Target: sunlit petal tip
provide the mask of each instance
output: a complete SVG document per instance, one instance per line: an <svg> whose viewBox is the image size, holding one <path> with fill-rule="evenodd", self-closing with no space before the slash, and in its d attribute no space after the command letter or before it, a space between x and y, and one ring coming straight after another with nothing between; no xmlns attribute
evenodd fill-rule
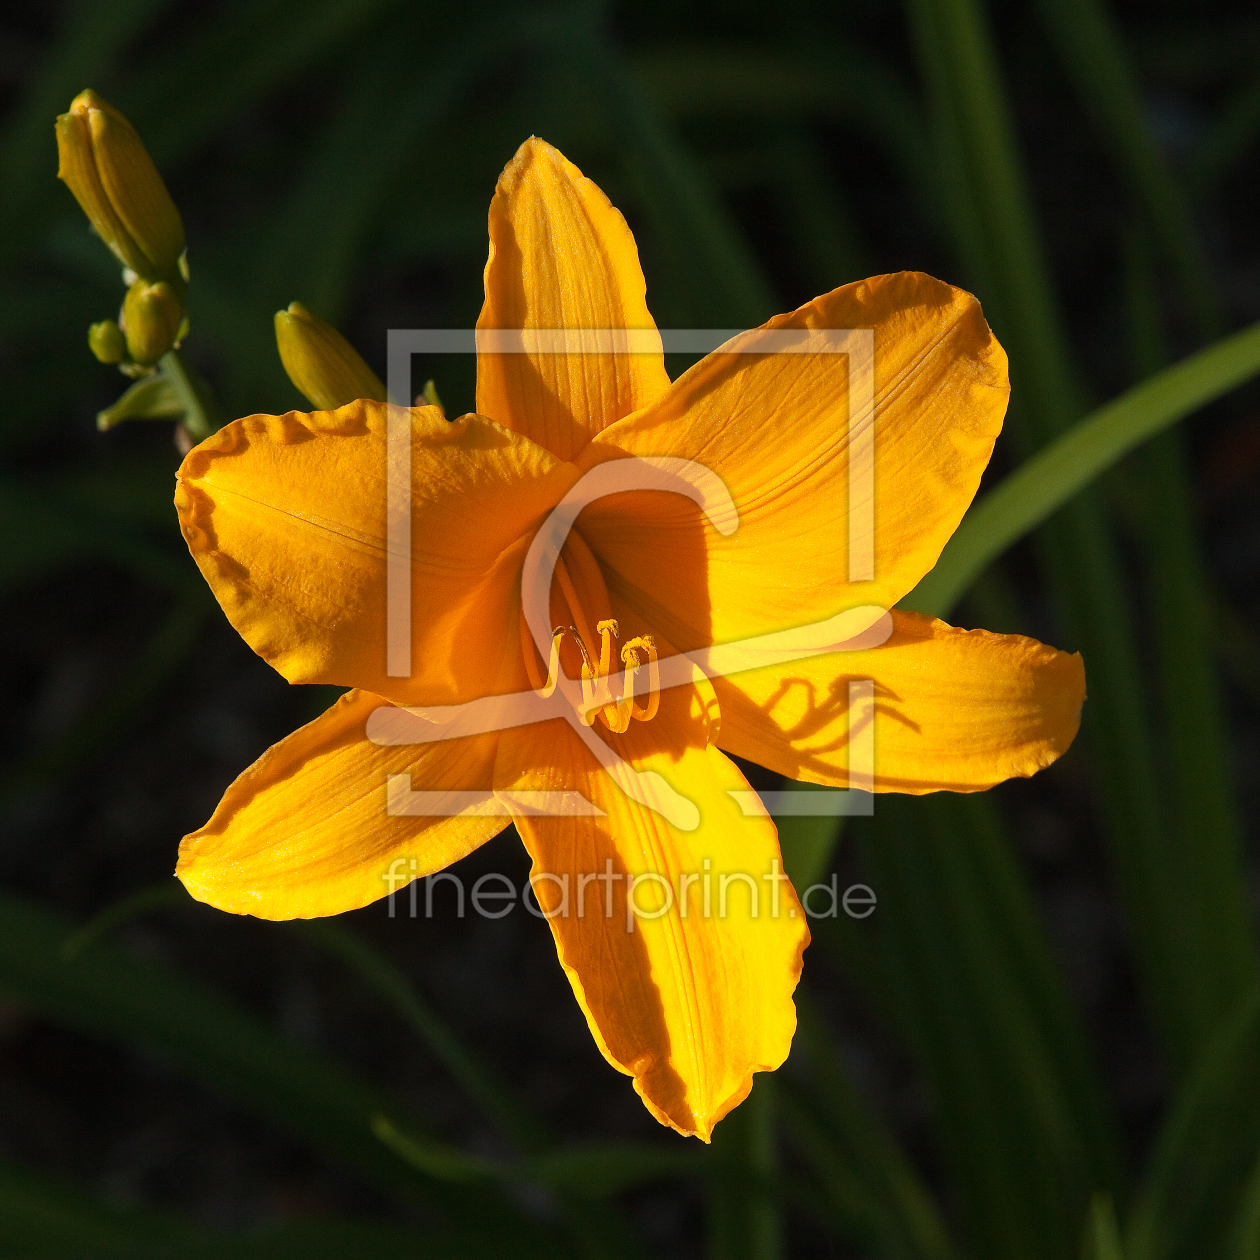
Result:
<svg viewBox="0 0 1260 1260"><path fill-rule="evenodd" d="M276 920L319 917L355 909L404 889L414 881L459 859L506 827L507 818L473 813L427 816L390 813L386 785L391 776L406 775L412 792L448 790L452 785L489 791L497 741L492 735L458 739L423 747L380 747L364 738L366 719L383 705L381 698L354 690L341 697L328 711L267 751L229 787L208 823L182 840L175 874L195 899L227 911Z"/></svg>
<svg viewBox="0 0 1260 1260"><path fill-rule="evenodd" d="M752 1066L734 1089L724 1098L713 1099L708 1104L690 1107L675 1100L657 1099L650 1074L626 1068L611 1058L601 1040L600 1049L616 1068L634 1077L633 1085L648 1110L660 1123L686 1137L696 1137L708 1145L718 1123L744 1102L751 1091L756 1073L776 1071L787 1060L797 1023L795 1005L790 999L802 975L804 951L810 943L808 928L804 926L794 963L789 969L788 1000L782 1009L776 1011L779 1052L768 1056L766 1061ZM583 1003L584 1013L590 1016Z"/></svg>
<svg viewBox="0 0 1260 1260"><path fill-rule="evenodd" d="M914 794L945 790L964 792L985 790L1009 778L1028 777L1052 764L1070 747L1078 732L1085 695L1085 672L1081 656L1060 651L1024 636L958 629L938 619L903 610L892 611L893 632L878 648L831 653L795 662L752 669L714 680L723 712L722 747L793 778L847 788L859 754L864 758L857 785Z"/></svg>
<svg viewBox="0 0 1260 1260"><path fill-rule="evenodd" d="M775 827L767 815L746 816L736 801L749 788L740 771L708 739L683 687L663 691L658 716L612 738L636 773L654 772L684 794L700 813L700 826L688 832L625 793L568 726L556 722L542 738L546 759L539 759L540 735L530 729L502 733L494 778L499 791L560 785L599 805L599 817L520 817L515 821L537 872L550 872L548 883L536 882L536 892L549 920L560 960L601 1053L616 1069L628 1075L653 1117L682 1134L709 1141L714 1125L746 1096L755 1072L777 1068L786 1059L797 1023L793 997L809 935L806 916L783 871Z"/></svg>
<svg viewBox="0 0 1260 1260"><path fill-rule="evenodd" d="M768 1057L767 1061L753 1066L735 1090L710 1109L693 1115L693 1126L690 1130L682 1128L656 1112L651 1102L636 1085L636 1089L657 1119L687 1136L695 1136L707 1145L711 1142L713 1131L718 1123L745 1101L753 1088L755 1074L776 1071L787 1059L797 1027L797 1017L794 1003L790 999L779 1015L779 1044L781 1052ZM803 970L803 955L811 940L808 929L804 925L794 962L790 968L790 985L787 990L789 997L795 990Z"/></svg>
<svg viewBox="0 0 1260 1260"><path fill-rule="evenodd" d="M659 335L646 303L646 288L635 242L624 218L594 182L544 140L533 137L522 145L500 176L489 213L489 250L485 272L485 302L476 327L483 336L478 358L477 411L528 436L564 460L572 459L604 427L661 397L668 388ZM484 336L495 329L525 336L525 353L496 353ZM536 329L547 337L531 346L529 336Z"/></svg>
<svg viewBox="0 0 1260 1260"><path fill-rule="evenodd" d="M563 964L599 1051L613 1068L632 1078L632 1085L647 1109L658 1122L685 1137L695 1137L709 1145L715 1126L748 1097L757 1073L776 1071L787 1060L797 1023L795 1006L791 999L802 973L804 951L810 943L808 928L802 923L801 936L785 989L788 1001L773 1013L777 1035L770 1044L777 1044L776 1051L748 1069L741 1081L725 1097L700 1100L691 1092L685 1099L677 1091L677 1079L666 1062L659 1061L656 1055L647 1055L629 1064L621 1062L610 1050L601 1032L599 1022L588 1006L577 969ZM763 1014L770 1020L771 1012L767 1009Z"/></svg>

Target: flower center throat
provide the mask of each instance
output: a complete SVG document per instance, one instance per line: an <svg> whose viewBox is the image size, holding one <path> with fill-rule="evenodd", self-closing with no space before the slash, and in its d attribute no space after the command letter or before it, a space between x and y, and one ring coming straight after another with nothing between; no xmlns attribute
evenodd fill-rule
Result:
<svg viewBox="0 0 1260 1260"><path fill-rule="evenodd" d="M620 690L614 693L614 641L620 634L618 621L610 617L596 622L595 631L599 641L599 657L596 663L588 644L594 644L583 608L563 560L557 561L556 576L560 591L576 624L553 629L546 681L540 677L534 646L523 617L520 622L523 654L531 685L542 698L550 697L559 682L561 646L567 633L571 634L581 656L581 703L578 710L582 723L591 727L598 717L613 734L624 734L632 720L650 721L659 709L659 673L657 652L653 638L649 635L634 636L621 645L619 654L621 663ZM646 680L639 674L646 664ZM646 701L639 702L646 687Z"/></svg>

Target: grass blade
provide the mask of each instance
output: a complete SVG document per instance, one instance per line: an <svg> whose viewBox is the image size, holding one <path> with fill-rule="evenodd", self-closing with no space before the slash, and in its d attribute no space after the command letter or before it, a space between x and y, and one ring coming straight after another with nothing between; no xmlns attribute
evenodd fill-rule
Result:
<svg viewBox="0 0 1260 1260"><path fill-rule="evenodd" d="M1238 1115L1254 1116L1260 1087L1253 1068L1260 1052L1260 992L1257 988L1244 999L1207 1045L1180 1089L1156 1139L1153 1154L1131 1214L1127 1236L1129 1260L1191 1260L1222 1252L1231 1224L1231 1218L1260 1150L1260 1136L1252 1125L1234 1123Z"/></svg>
<svg viewBox="0 0 1260 1260"><path fill-rule="evenodd" d="M1043 562L1068 615L1070 640L1090 661L1090 702L1086 718L1097 785L1141 974L1166 1051L1179 1070L1185 1070L1224 1012L1206 1005L1200 979L1203 966L1233 969L1230 959L1195 960L1189 941L1206 941L1228 949L1198 905L1188 911L1174 877L1176 849L1167 825L1162 778L1157 768L1124 571L1098 496L1087 491L1053 520L1040 539ZM977 280L991 322L1011 353L1013 397L1010 429L1024 457L1059 434L1085 411L1039 238L988 25L978 0L909 0L920 57L931 92L959 248Z"/></svg>
<svg viewBox="0 0 1260 1260"><path fill-rule="evenodd" d="M1092 1202L1086 1224L1085 1236L1081 1252L1082 1260L1124 1260L1124 1254L1112 1200L1108 1195L1097 1195Z"/></svg>
<svg viewBox="0 0 1260 1260"><path fill-rule="evenodd" d="M836 850L843 835L845 819L827 816L790 815L776 818L784 870L789 875L798 894L803 896L809 888L823 878L831 866ZM800 791L818 790L812 785L790 781L785 790Z"/></svg>
<svg viewBox="0 0 1260 1260"><path fill-rule="evenodd" d="M803 264L822 292L868 276L875 270L850 214L842 192L831 175L824 157L814 139L799 130L784 129L774 138L774 160L779 172L773 182Z"/></svg>
<svg viewBox="0 0 1260 1260"><path fill-rule="evenodd" d="M767 1073L755 1076L752 1094L718 1126L713 1135L709 1189L709 1219L707 1253L709 1260L779 1260L784 1255L782 1230L777 1203L771 1190L777 1166L775 1143L775 1082Z"/></svg>
<svg viewBox="0 0 1260 1260"><path fill-rule="evenodd" d="M1260 373L1260 327L1258 323L1158 373L1090 414L1025 462L971 509L946 547L938 563L905 600L907 606L944 617L993 560L1069 502L1102 473L1158 433Z"/></svg>
<svg viewBox="0 0 1260 1260"><path fill-rule="evenodd" d="M62 952L67 961L72 962L86 949L107 937L124 924L151 911L182 903L188 903L190 899L182 884L173 879L162 883L142 888L103 909L71 934L63 943Z"/></svg>
<svg viewBox="0 0 1260 1260"><path fill-rule="evenodd" d="M1197 195L1204 196L1223 180L1247 153L1260 133L1260 74L1244 85L1223 109L1200 142L1186 173L1187 183Z"/></svg>
<svg viewBox="0 0 1260 1260"><path fill-rule="evenodd" d="M1197 532L1180 435L1169 431L1154 438L1131 468L1143 483L1137 496L1137 538L1144 567L1169 753L1171 794L1179 832L1178 881L1197 908L1186 920L1189 947L1195 956L1215 960L1202 976L1195 1024L1207 1029L1260 979L1247 900L1246 884L1210 626L1212 595L1198 547ZM1136 82L1104 0L1038 0L1043 22L1059 44L1062 60L1120 169L1126 173L1164 254L1171 264L1201 339L1218 337L1225 323L1224 309L1182 196L1150 134ZM1128 315L1133 335L1135 376L1141 381L1165 364L1159 298L1143 235L1134 234L1126 251Z"/></svg>
<svg viewBox="0 0 1260 1260"><path fill-rule="evenodd" d="M791 1076L779 1082L782 1105L792 1140L813 1169L830 1202L836 1220L844 1234L890 1260L949 1260L955 1253L944 1224L927 1191L886 1128L856 1094L834 1044L807 993L798 992L799 1040L806 1057L808 1090L797 1085Z"/></svg>
<svg viewBox="0 0 1260 1260"><path fill-rule="evenodd" d="M1244 1188L1237 1217L1233 1225L1227 1257L1231 1260L1256 1260L1260 1255L1260 1160L1257 1160Z"/></svg>
<svg viewBox="0 0 1260 1260"><path fill-rule="evenodd" d="M619 50L590 34L580 36L580 61L605 105L619 152L623 152L637 193L651 221L654 236L669 254L666 264L684 291L703 295L703 305L679 316L696 324L753 327L776 312L778 304L737 224L710 186L693 154L681 143Z"/></svg>
<svg viewBox="0 0 1260 1260"><path fill-rule="evenodd" d="M1208 338L1220 335L1225 325L1224 311L1180 188L1161 159L1150 136L1142 108L1141 95L1119 33L1104 0L1037 0L1037 9L1046 30L1059 47L1061 61L1147 213L1162 249L1174 267L1195 319Z"/></svg>
<svg viewBox="0 0 1260 1260"><path fill-rule="evenodd" d="M666 1178L701 1177L710 1171L712 1161L704 1152L679 1148L676 1144L610 1142L594 1144L575 1144L526 1158L516 1169L522 1178L582 1198L600 1198Z"/></svg>
<svg viewBox="0 0 1260 1260"><path fill-rule="evenodd" d="M1178 875L1186 900L1197 903L1188 928L1211 933L1191 941L1195 954L1217 961L1200 979L1205 1018L1230 1009L1260 981L1236 803L1230 773L1230 759L1214 642L1214 594L1202 561L1181 433L1170 431L1155 437L1132 464L1142 483L1131 514L1145 572L1151 625L1169 756L1168 777L1179 826ZM1158 296L1143 237L1135 235L1127 252L1128 305L1136 368L1144 376L1164 360Z"/></svg>
<svg viewBox="0 0 1260 1260"><path fill-rule="evenodd" d="M122 1045L161 1055L189 1077L232 1097L321 1150L371 1183L398 1195L420 1201L440 1218L477 1222L483 1237L511 1236L522 1249L557 1247L560 1240L533 1222L498 1192L450 1183L425 1183L378 1140L370 1128L374 1116L400 1117L400 1109L378 1090L321 1057L283 1040L222 999L169 972L133 961L108 947L96 946L68 964L61 949L72 928L62 917L11 896L0 894L0 989L53 1021ZM407 1131L422 1133L422 1126L408 1118Z"/></svg>
<svg viewBox="0 0 1260 1260"><path fill-rule="evenodd" d="M879 949L883 967L872 978L882 986L929 1086L941 1155L974 1251L979 1256L1059 1257L1078 1245L1080 1223L1092 1192L1118 1184L1117 1145L1102 1092L1032 907L987 797L882 798L872 828L860 828L869 882L880 891Z"/></svg>
<svg viewBox="0 0 1260 1260"><path fill-rule="evenodd" d="M551 1142L541 1124L526 1112L504 1084L494 1077L456 1037L390 961L352 932L333 921L310 921L300 925L301 932L359 974L406 1022L483 1112L523 1151L539 1150Z"/></svg>
<svg viewBox="0 0 1260 1260"><path fill-rule="evenodd" d="M937 191L930 181L931 153L922 113L903 80L887 64L876 50L854 46L826 47L809 54L799 51L787 55L769 48L708 43L688 46L664 47L633 54L635 76L660 111L674 122L713 119L764 122L770 118L795 125L808 120L843 121L865 135L887 155L908 187L928 205L935 201Z"/></svg>
<svg viewBox="0 0 1260 1260"><path fill-rule="evenodd" d="M250 102L277 90L314 62L341 49L363 29L398 6L398 0L238 0L209 24L199 26L177 45L165 47L159 56L130 77L117 102L144 137L147 146L158 167L177 161ZM179 110L167 108L172 99L182 102Z"/></svg>
<svg viewBox="0 0 1260 1260"><path fill-rule="evenodd" d="M451 1163L449 1153L398 1129L384 1116L375 1117L372 1129L396 1154L420 1170L446 1168L476 1180L494 1177L542 1184L555 1192L559 1210L574 1235L590 1254L613 1258L640 1255L634 1231L613 1204L590 1202L632 1185L680 1170L676 1151L654 1146L599 1146L576 1150L559 1148L545 1126L520 1103L512 1092L460 1041L387 958L350 931L329 920L303 923L300 931L356 971L409 1025L488 1119L510 1139L524 1159L508 1167Z"/></svg>

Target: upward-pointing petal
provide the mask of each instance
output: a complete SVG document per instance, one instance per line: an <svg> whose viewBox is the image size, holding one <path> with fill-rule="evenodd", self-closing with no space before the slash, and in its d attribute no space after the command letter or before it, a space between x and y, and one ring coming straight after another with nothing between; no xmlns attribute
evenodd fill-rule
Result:
<svg viewBox="0 0 1260 1260"><path fill-rule="evenodd" d="M551 145L533 137L523 145L501 175L489 214L490 251L485 271L485 301L477 326L484 343L486 330L527 330L523 353L500 353L483 345L478 355L477 406L479 413L530 437L563 460L571 460L602 428L659 398L669 386L656 327L645 303L645 285L632 232L601 190ZM563 344L530 347L533 331L568 332L568 337L548 339ZM636 329L630 354L613 334Z"/></svg>

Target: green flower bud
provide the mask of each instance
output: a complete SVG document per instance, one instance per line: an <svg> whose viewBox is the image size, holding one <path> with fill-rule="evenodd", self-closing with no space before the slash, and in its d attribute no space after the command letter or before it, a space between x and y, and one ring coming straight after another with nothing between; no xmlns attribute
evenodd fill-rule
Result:
<svg viewBox="0 0 1260 1260"><path fill-rule="evenodd" d="M425 384L420 394L415 401L416 405L420 405L420 398L424 399L425 405L436 406L445 416L444 406L437 391L434 379L429 379Z"/></svg>
<svg viewBox="0 0 1260 1260"><path fill-rule="evenodd" d="M97 413L97 429L106 432L127 420L168 419L181 419L185 413L185 407L169 378L159 371L148 375L132 384L122 396L110 407Z"/></svg>
<svg viewBox="0 0 1260 1260"><path fill-rule="evenodd" d="M297 389L316 409L331 410L362 397L385 402L387 397L384 386L348 341L334 328L310 312L298 302L292 302L287 311L276 312L275 329L279 353L286 372Z"/></svg>
<svg viewBox="0 0 1260 1260"><path fill-rule="evenodd" d="M118 323L112 320L104 320L90 325L88 336L88 343L92 352L99 361L106 364L117 364L126 356L127 350L124 335Z"/></svg>
<svg viewBox="0 0 1260 1260"><path fill-rule="evenodd" d="M79 94L56 123L60 164L58 174L73 193L98 234L124 265L149 281L179 277L179 259L185 246L181 217L137 133L125 117L90 89Z"/></svg>
<svg viewBox="0 0 1260 1260"><path fill-rule="evenodd" d="M122 325L129 354L137 364L154 365L175 343L183 318L182 304L171 285L164 281L153 284L138 278L128 290L124 301Z"/></svg>

